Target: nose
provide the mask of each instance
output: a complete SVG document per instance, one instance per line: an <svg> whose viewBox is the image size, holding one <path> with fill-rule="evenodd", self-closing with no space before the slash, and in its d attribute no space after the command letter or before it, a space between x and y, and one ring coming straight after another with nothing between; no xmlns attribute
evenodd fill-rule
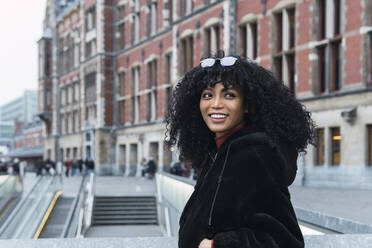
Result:
<svg viewBox="0 0 372 248"><path fill-rule="evenodd" d="M213 101L212 104L212 108L215 109L219 109L223 107L222 98L221 100L220 96L216 96Z"/></svg>

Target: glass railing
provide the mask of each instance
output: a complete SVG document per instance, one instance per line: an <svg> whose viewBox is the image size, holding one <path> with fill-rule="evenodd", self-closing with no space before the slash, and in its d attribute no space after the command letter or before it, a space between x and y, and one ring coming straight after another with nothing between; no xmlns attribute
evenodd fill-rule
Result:
<svg viewBox="0 0 372 248"><path fill-rule="evenodd" d="M7 219L0 229L0 238L5 239L22 239L33 238L35 233L37 230L57 190L60 189L60 185L58 177L41 177L26 197L22 199L12 213Z"/></svg>
<svg viewBox="0 0 372 248"><path fill-rule="evenodd" d="M11 175L0 175L0 224L3 222L5 217L7 216L6 213L8 210L13 201L21 194L22 190L22 184L21 179L19 176Z"/></svg>
<svg viewBox="0 0 372 248"><path fill-rule="evenodd" d="M163 197L175 208L176 208L180 214L194 190L195 181L190 179L162 172L156 173L156 178L158 198L161 203Z"/></svg>

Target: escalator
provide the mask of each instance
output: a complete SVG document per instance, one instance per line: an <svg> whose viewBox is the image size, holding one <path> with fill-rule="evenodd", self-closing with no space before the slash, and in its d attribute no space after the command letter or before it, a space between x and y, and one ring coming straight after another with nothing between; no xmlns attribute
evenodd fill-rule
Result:
<svg viewBox="0 0 372 248"><path fill-rule="evenodd" d="M50 238L58 238L75 237L79 234L78 227L83 214L84 200L85 193L84 188L86 181L86 177L75 179L75 186L71 188L75 195L68 194L63 196L62 191L61 177L57 176L39 176L27 191L22 196L22 184L18 184L19 180L15 178L3 178L0 182L0 239L27 239ZM64 184L72 186L70 181Z"/></svg>
<svg viewBox="0 0 372 248"><path fill-rule="evenodd" d="M47 222L40 235L39 238L60 238L64 228L68 214L74 200L74 198L70 197L64 197L60 196L57 200L56 204L47 221Z"/></svg>

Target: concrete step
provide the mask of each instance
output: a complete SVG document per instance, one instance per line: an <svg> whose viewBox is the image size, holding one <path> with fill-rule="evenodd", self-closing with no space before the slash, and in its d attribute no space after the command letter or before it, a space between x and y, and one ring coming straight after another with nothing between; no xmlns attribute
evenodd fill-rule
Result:
<svg viewBox="0 0 372 248"><path fill-rule="evenodd" d="M155 197L146 197L148 198L140 197L96 197L95 199L99 201L154 201L156 200Z"/></svg>
<svg viewBox="0 0 372 248"><path fill-rule="evenodd" d="M156 215L128 215L124 216L122 215L118 216L112 215L114 216L94 216L93 218L94 222L96 220L112 220L116 219L131 220L139 220L152 219L156 219Z"/></svg>
<svg viewBox="0 0 372 248"><path fill-rule="evenodd" d="M157 214L156 210L139 211L135 210L125 211L111 211L103 210L105 211L99 210L101 211L94 211L94 215L96 216L101 215L130 215L153 214Z"/></svg>
<svg viewBox="0 0 372 248"><path fill-rule="evenodd" d="M105 202L103 203L99 202L95 202L95 206L154 206L156 205L155 201L154 203L140 202L125 202L127 203L119 202Z"/></svg>
<svg viewBox="0 0 372 248"><path fill-rule="evenodd" d="M134 210L143 211L156 209L155 206L119 206L95 206L94 209L96 211L128 211L126 210L130 211Z"/></svg>
<svg viewBox="0 0 372 248"><path fill-rule="evenodd" d="M95 200L92 219L92 225L152 225L157 224L157 213L156 209L157 205L154 197L96 197Z"/></svg>
<svg viewBox="0 0 372 248"><path fill-rule="evenodd" d="M97 221L92 221L92 225L158 225L157 220L119 220L101 220Z"/></svg>

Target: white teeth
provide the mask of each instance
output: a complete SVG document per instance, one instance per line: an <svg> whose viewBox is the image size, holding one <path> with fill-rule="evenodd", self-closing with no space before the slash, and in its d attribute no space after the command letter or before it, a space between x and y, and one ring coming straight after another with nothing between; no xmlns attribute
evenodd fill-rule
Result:
<svg viewBox="0 0 372 248"><path fill-rule="evenodd" d="M223 119L227 117L227 115L221 114L212 114L211 117L214 118L219 119Z"/></svg>

